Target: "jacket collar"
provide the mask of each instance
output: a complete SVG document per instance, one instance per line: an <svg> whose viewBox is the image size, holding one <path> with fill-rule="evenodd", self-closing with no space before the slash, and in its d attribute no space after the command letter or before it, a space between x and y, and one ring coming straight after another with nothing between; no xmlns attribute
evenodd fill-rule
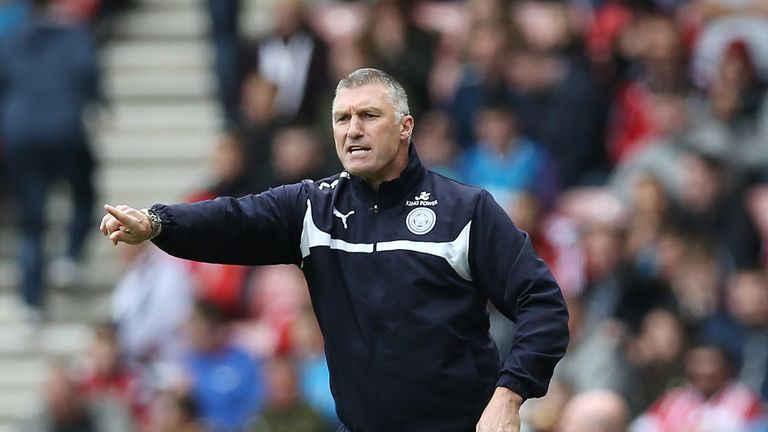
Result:
<svg viewBox="0 0 768 432"><path fill-rule="evenodd" d="M393 205L404 200L407 194L412 191L423 178L426 173L426 168L423 166L412 142L409 144L408 155L409 157L407 165L398 178L389 181L381 182L378 192L374 191L365 181L356 176L351 176L352 183L355 185L355 190L360 190L365 191L365 195L373 199L376 204L386 207Z"/></svg>

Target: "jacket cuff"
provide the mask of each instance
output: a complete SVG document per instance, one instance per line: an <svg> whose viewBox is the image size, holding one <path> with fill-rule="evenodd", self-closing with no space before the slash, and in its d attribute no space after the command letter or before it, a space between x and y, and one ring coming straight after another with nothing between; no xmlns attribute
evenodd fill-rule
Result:
<svg viewBox="0 0 768 432"><path fill-rule="evenodd" d="M522 397L523 402L529 398L531 394L528 385L521 381L517 378L507 373L502 373L497 381L497 387L504 387L516 393Z"/></svg>
<svg viewBox="0 0 768 432"><path fill-rule="evenodd" d="M149 209L160 218L162 228L158 235L152 240L154 243L158 243L156 241L161 239L177 225L172 213L169 210L169 206L162 204L155 204Z"/></svg>

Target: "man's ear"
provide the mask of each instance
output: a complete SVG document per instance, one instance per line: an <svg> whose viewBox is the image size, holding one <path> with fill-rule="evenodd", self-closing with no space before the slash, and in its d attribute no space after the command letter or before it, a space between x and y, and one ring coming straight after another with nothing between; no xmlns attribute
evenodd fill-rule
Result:
<svg viewBox="0 0 768 432"><path fill-rule="evenodd" d="M413 132L414 124L414 119L411 115L407 115L403 117L400 123L401 133L401 139L409 140Z"/></svg>

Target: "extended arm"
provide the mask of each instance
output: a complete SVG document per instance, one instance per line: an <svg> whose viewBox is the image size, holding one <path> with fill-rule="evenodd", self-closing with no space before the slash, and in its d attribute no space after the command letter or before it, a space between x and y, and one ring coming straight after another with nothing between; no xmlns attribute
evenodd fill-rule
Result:
<svg viewBox="0 0 768 432"><path fill-rule="evenodd" d="M251 195L240 198L218 198L213 200L187 204L166 205L158 204L152 207L151 211L158 215L163 224L160 233L152 242L168 253L181 258L207 262L249 265L299 263L301 259L299 249L300 226L306 200L301 183L272 189L258 195ZM151 222L145 213L125 206L105 206L108 213L102 221L101 231L114 242L139 243L148 239L151 232Z"/></svg>

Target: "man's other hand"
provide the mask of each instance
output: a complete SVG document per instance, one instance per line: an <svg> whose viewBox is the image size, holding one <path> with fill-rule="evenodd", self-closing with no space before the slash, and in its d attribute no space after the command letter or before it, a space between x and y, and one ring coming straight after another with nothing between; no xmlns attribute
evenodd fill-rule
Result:
<svg viewBox="0 0 768 432"><path fill-rule="evenodd" d="M522 397L505 387L497 387L491 399L483 412L479 421L476 427L476 432L519 432L520 428L520 421L519 410L522 403Z"/></svg>
<svg viewBox="0 0 768 432"><path fill-rule="evenodd" d="M150 220L143 212L125 205L119 205L114 207L106 203L104 207L107 213L102 219L100 229L103 235L108 237L115 245L119 242L135 245L149 239L152 231L152 225Z"/></svg>

